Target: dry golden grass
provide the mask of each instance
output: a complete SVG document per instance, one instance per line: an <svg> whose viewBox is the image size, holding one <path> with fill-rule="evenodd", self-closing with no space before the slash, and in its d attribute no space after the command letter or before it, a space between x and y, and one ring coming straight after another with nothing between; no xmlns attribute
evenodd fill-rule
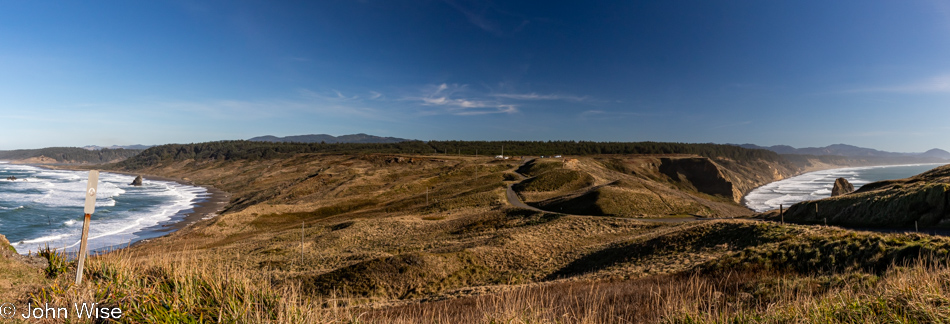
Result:
<svg viewBox="0 0 950 324"><path fill-rule="evenodd" d="M585 282L557 283L534 287L523 287L494 294L395 307L372 311L364 316L370 322L414 323L418 322L453 323L746 323L938 323L950 321L950 269L947 264L921 263L903 267L893 267L881 277L862 273L820 276L765 272L735 272L654 276L644 279L609 282Z"/></svg>
<svg viewBox="0 0 950 324"><path fill-rule="evenodd" d="M9 244L4 236L0 235L0 303L5 302L12 302L21 300L26 293L36 288L45 283L43 271L38 268L32 267L20 261L21 257L15 256L16 251Z"/></svg>
<svg viewBox="0 0 950 324"><path fill-rule="evenodd" d="M756 267L740 270L685 265L661 275L589 281L573 275L565 280L539 280L524 284L506 281L485 286L463 283L458 290L432 291L406 299L405 292L359 295L331 289L315 295L304 280L276 280L287 272L279 269L257 269L251 264L256 258L231 257L226 263L195 247L183 247L144 258L131 248L88 259L85 283L77 287L71 285L72 275L62 275L31 295L29 302L67 305L76 302L97 302L105 306L122 308L129 322L185 322L312 323L335 322L366 323L500 323L590 323L645 322L704 323L708 322L767 323L938 322L950 320L950 270L945 256L935 255L903 260L911 262L876 274L861 271L802 273L796 271ZM811 237L837 237L859 241L875 237L906 246L937 244L947 240L917 235L867 234L851 236L840 230L731 221L721 221L657 228L642 233L641 238L595 250L585 270L608 269L594 262L605 259L615 264L643 265L660 259L682 259L685 251L702 251L707 255L734 256L735 252L776 243L809 242ZM374 286L400 290L414 285L411 274L431 270L426 264L445 262L445 254L402 254L389 265L415 264L423 266L390 273L378 266L368 275L383 276ZM534 226L551 226L570 219L557 218ZM331 286L349 281L344 274L328 282ZM475 260L478 253L468 252L453 258ZM506 221L486 226L497 229L512 225ZM639 253L648 259L623 260ZM478 278L478 272L467 272L469 280ZM384 277L388 274L401 273L403 277Z"/></svg>
<svg viewBox="0 0 950 324"><path fill-rule="evenodd" d="M630 217L662 217L672 215L693 215L711 217L729 217L751 215L750 211L732 201L732 196L715 196L698 191L693 185L682 179L672 179L659 171L660 160L656 157L643 157L623 159L612 158L581 157L564 161L549 161L545 159L527 164L519 171L534 177L513 187L523 199L530 204L545 210L582 215L596 215Z"/></svg>
<svg viewBox="0 0 950 324"><path fill-rule="evenodd" d="M224 214L159 239L89 259L86 283L72 288L70 275L34 281L40 287L24 284L21 289L32 301L66 304L78 301L123 307L130 322L229 322L312 323L329 322L550 323L681 322L798 322L823 319L842 322L870 311L880 312L877 323L903 318L884 317L888 311L911 320L947 318L940 305L947 297L945 265L936 261L887 270L891 261L915 261L922 250L945 260L947 239L910 235L886 235L738 220L660 224L619 217L573 216L513 209L505 202L505 175L517 166L512 162L470 157L415 157L394 163L385 155L356 156L303 154L285 160L186 162L149 169L145 173L184 178L232 192L234 199ZM610 190L638 190L674 200L663 204L697 204L715 212L741 208L721 198L685 191L649 172L650 158L639 158L608 166L600 159L580 159L568 165L548 164L546 169L588 173L596 186L615 182ZM915 280L929 280L926 292L906 290ZM844 255L868 256L858 263ZM839 293L850 298L840 302L833 297ZM816 262L833 266L808 268ZM610 207L622 209L635 202Z"/></svg>

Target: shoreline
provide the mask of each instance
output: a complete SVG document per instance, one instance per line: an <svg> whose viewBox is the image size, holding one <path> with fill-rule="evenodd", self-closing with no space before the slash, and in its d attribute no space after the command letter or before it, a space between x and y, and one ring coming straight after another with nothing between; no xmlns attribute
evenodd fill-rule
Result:
<svg viewBox="0 0 950 324"><path fill-rule="evenodd" d="M770 184L790 179L796 177L811 173L835 170L858 169L860 170L878 168L896 167L919 166L933 165L937 167L950 164L946 162L932 162L930 163L915 163L905 164L883 165L859 166L839 166L835 168L828 168L801 172L787 178L770 182L754 188L744 195L740 201L741 205L751 210L756 214L759 214L779 209L774 209L763 212L756 211L748 205L747 197L757 190ZM860 188L855 188L856 190Z"/></svg>
<svg viewBox="0 0 950 324"><path fill-rule="evenodd" d="M122 171L106 170L99 170L100 172L117 174L130 176L129 183L137 176L142 176L143 180L173 182L181 185L205 188L206 193L192 200L192 207L178 211L167 220L161 222L156 225L142 228L131 234L139 236L139 239L128 244L122 244L99 248L88 251L92 253L107 253L112 251L119 250L145 243L157 238L162 237L186 228L202 220L214 218L230 203L231 193L209 185L198 185L189 180ZM68 166L59 166L36 164L24 164L35 167L52 170L87 171L92 169L77 168Z"/></svg>
<svg viewBox="0 0 950 324"><path fill-rule="evenodd" d="M164 233L163 236L187 227L201 220L212 218L218 215L230 201L231 194L230 193L210 185L198 185L189 180L121 171L100 170L103 172L128 175L134 178L136 176L142 176L143 180L174 182L183 185L205 188L208 197L198 197L192 208L183 210L175 214L169 220L155 226L143 228L142 231L152 230ZM151 239L156 238L154 237L147 237L132 244ZM182 216L179 220L175 219Z"/></svg>

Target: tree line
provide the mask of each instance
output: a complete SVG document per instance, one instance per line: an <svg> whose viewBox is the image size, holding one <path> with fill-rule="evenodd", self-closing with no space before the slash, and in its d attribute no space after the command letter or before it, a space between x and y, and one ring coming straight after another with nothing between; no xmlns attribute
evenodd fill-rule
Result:
<svg viewBox="0 0 950 324"><path fill-rule="evenodd" d="M216 160L254 160L282 158L301 153L358 154L382 153L389 154L432 154L493 156L502 154L503 149L506 156L598 155L603 154L690 154L713 158L725 158L741 162L757 160L776 161L785 161L782 157L772 151L757 149L748 149L730 145L650 142L599 142L577 141L411 141L393 143L283 143L236 140L186 144L168 144L150 148L131 158L119 163L119 167L131 169L155 165L167 161L195 160L199 161Z"/></svg>
<svg viewBox="0 0 950 324"><path fill-rule="evenodd" d="M39 149L24 149L18 150L0 151L0 160L20 160L43 156L54 159L60 163L92 163L97 164L126 159L135 156L143 150L119 149L110 149L90 150L74 147L50 147Z"/></svg>

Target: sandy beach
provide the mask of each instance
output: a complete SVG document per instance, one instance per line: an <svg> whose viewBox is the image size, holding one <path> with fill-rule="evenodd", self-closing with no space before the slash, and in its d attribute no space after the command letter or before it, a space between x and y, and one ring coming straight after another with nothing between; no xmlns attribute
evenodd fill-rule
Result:
<svg viewBox="0 0 950 324"><path fill-rule="evenodd" d="M142 175L144 181L150 180L175 182L184 185L201 187L206 189L208 194L206 198L199 198L193 208L189 210L185 210L178 214L172 217L171 223L163 224L159 231L167 233L173 232L186 227L198 221L216 216L227 205L230 200L231 194L212 186L203 186L197 185L190 181L179 179L148 175ZM106 171L102 171L113 173L131 175L130 182L138 175L124 172Z"/></svg>
<svg viewBox="0 0 950 324"><path fill-rule="evenodd" d="M155 226L144 228L135 233L141 239L130 243L133 245L146 242L152 239L180 230L201 220L215 217L226 207L230 200L231 194L215 187L198 185L189 180L118 171L106 170L100 170L101 172L125 175L129 176L128 182L131 183L135 177L141 175L144 181L161 181L174 182L182 185L206 188L207 194L196 199L192 208L183 210L174 215L170 219ZM32 166L56 170L88 171L90 170L61 165L39 165L33 164ZM116 248L111 246L109 250Z"/></svg>

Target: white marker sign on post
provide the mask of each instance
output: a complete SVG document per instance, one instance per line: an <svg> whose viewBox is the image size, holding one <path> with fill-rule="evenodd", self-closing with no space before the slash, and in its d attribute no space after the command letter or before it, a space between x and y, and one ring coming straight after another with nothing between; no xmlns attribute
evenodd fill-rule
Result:
<svg viewBox="0 0 950 324"><path fill-rule="evenodd" d="M92 170L89 174L89 179L87 185L84 209L84 219L81 238L80 248L78 256L78 262L76 278L76 285L81 284L84 262L87 252L87 243L91 214L93 214L95 209L96 197L98 181L98 171Z"/></svg>
<svg viewBox="0 0 950 324"><path fill-rule="evenodd" d="M98 171L94 170L90 171L88 183L87 182L86 196L84 208L84 214L93 214L95 209L96 198L98 179Z"/></svg>

